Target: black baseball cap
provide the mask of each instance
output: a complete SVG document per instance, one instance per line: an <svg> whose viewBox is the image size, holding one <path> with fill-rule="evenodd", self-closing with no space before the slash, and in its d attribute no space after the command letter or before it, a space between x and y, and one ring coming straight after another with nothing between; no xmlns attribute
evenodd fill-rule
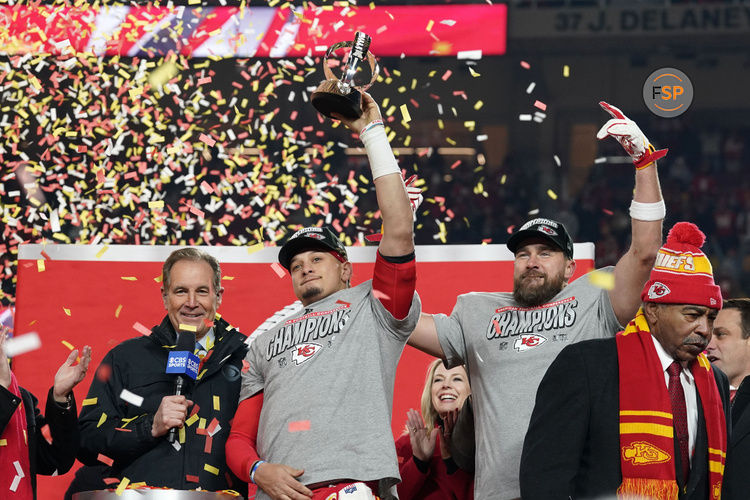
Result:
<svg viewBox="0 0 750 500"><path fill-rule="evenodd" d="M516 231L509 239L506 244L509 250L515 254L522 242L532 237L537 237L545 239L552 243L563 251L567 258L573 259L573 243L571 238L564 225L560 222L545 218L536 218L527 222Z"/></svg>
<svg viewBox="0 0 750 500"><path fill-rule="evenodd" d="M332 251L339 255L344 262L348 260L346 249L344 245L328 227L308 227L299 230L292 235L281 248L278 255L279 263L289 271L292 258L297 254L307 250L316 249L320 249L326 251Z"/></svg>

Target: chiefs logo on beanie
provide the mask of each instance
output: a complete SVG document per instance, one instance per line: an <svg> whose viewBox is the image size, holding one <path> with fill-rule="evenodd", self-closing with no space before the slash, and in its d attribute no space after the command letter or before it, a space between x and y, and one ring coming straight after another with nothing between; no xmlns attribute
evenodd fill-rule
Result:
<svg viewBox="0 0 750 500"><path fill-rule="evenodd" d="M641 295L642 302L701 305L716 309L722 308L722 299L720 287L715 284L710 261L700 249L705 241L705 236L694 223L677 222L669 232L666 243L657 254L654 267L651 272L649 281L645 285Z"/></svg>

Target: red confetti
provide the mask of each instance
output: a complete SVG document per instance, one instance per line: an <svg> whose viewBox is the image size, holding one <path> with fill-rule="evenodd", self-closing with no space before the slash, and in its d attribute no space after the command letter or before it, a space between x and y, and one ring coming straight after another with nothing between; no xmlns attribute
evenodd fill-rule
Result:
<svg viewBox="0 0 750 500"><path fill-rule="evenodd" d="M42 427L41 432L46 441L50 444L53 442L50 429L48 424L46 424Z"/></svg>
<svg viewBox="0 0 750 500"><path fill-rule="evenodd" d="M113 465L114 461L114 460L100 453L99 453L97 457L98 461L107 465L111 467Z"/></svg>
<svg viewBox="0 0 750 500"><path fill-rule="evenodd" d="M209 434L214 434L216 428L219 424L219 421L214 417L210 423L207 429L207 430Z"/></svg>
<svg viewBox="0 0 750 500"><path fill-rule="evenodd" d="M303 420L301 421L293 421L288 424L288 432L293 432L310 431L310 420Z"/></svg>
<svg viewBox="0 0 750 500"><path fill-rule="evenodd" d="M43 250L42 249L41 254L45 260L52 260L50 256Z"/></svg>
<svg viewBox="0 0 750 500"><path fill-rule="evenodd" d="M525 61L521 61L520 64L524 69L530 69L530 65L529 63Z"/></svg>
<svg viewBox="0 0 750 500"><path fill-rule="evenodd" d="M101 363L96 372L96 377L100 382L105 383L109 380L112 370L110 364Z"/></svg>
<svg viewBox="0 0 750 500"><path fill-rule="evenodd" d="M547 107L547 105L542 102L538 100L536 100L534 104L534 106L543 111L546 111Z"/></svg>
<svg viewBox="0 0 750 500"><path fill-rule="evenodd" d="M204 143L210 147L212 147L215 145L216 141L209 136L203 133L201 133L199 137L199 140Z"/></svg>
<svg viewBox="0 0 750 500"><path fill-rule="evenodd" d="M133 325L133 329L134 329L140 333L141 335L148 336L151 334L151 330L139 322L136 321Z"/></svg>
<svg viewBox="0 0 750 500"><path fill-rule="evenodd" d="M186 481L188 482L199 483L199 476L193 475L186 475Z"/></svg>
<svg viewBox="0 0 750 500"><path fill-rule="evenodd" d="M211 452L213 439L212 436L208 435L205 440L204 453L210 454Z"/></svg>

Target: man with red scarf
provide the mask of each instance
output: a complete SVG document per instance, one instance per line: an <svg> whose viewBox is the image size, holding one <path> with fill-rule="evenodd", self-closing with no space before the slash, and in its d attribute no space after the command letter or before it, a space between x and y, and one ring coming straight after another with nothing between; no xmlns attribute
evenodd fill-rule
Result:
<svg viewBox="0 0 750 500"><path fill-rule="evenodd" d="M706 237L691 223L677 223L670 232L641 295L643 303L635 318L615 338L585 341L566 347L549 368L540 385L523 450L520 474L521 493L524 500L580 499L601 497L667 499L719 499L727 447L729 395L727 378L720 370L712 368L703 352L711 339L713 322L722 304L721 292L714 282L710 262L700 249Z"/></svg>
<svg viewBox="0 0 750 500"><path fill-rule="evenodd" d="M36 498L36 475L64 474L72 467L78 448L77 412L72 390L85 377L90 360L91 348L86 345L82 351L80 361L75 365L79 350L74 349L56 373L53 386L47 396L45 415L37 407L37 398L20 386L11 370L5 352L7 329L3 327L0 331L0 499L32 500Z"/></svg>

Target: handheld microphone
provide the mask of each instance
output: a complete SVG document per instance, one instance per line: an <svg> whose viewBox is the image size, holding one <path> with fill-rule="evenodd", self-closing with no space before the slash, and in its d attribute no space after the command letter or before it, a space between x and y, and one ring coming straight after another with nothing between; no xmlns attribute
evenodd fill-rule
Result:
<svg viewBox="0 0 750 500"><path fill-rule="evenodd" d="M166 369L166 374L175 374L176 376L174 395L182 395L185 391L189 382L196 380L198 373L199 359L194 353L196 341L196 337L194 332L182 331L178 333L177 345L174 350L169 352ZM175 443L177 428L173 426L168 433L168 442Z"/></svg>

